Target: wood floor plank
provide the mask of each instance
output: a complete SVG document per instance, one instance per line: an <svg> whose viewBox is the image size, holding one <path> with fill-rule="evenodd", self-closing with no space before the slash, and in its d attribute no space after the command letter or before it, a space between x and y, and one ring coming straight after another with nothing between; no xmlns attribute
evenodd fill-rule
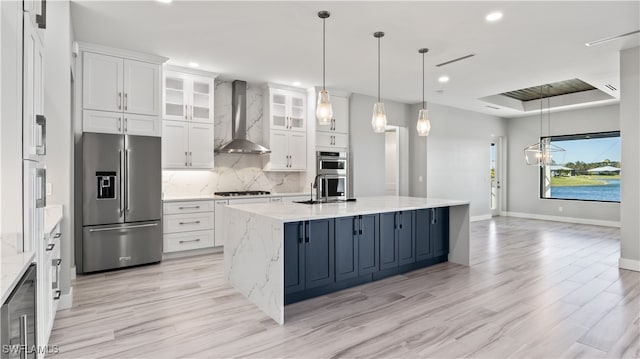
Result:
<svg viewBox="0 0 640 359"><path fill-rule="evenodd" d="M286 310L286 325L278 325L223 279L223 255L219 253L187 258L167 260L159 264L78 277L74 282L74 303L72 309L58 311L49 345L58 345L60 352L51 358L330 358L460 358L592 358L609 357L640 358L638 326L640 322L640 273L617 269L619 253L619 229L615 228L500 217L471 224L471 267L445 263L289 305Z"/></svg>

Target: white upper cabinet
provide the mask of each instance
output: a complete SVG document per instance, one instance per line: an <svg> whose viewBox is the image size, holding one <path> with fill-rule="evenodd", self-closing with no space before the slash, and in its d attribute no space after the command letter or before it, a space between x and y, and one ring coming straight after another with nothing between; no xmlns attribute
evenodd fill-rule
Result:
<svg viewBox="0 0 640 359"><path fill-rule="evenodd" d="M214 132L212 124L198 123L188 123L184 121L170 121L163 121L163 135L162 148L163 168L168 169L212 169L214 165Z"/></svg>
<svg viewBox="0 0 640 359"><path fill-rule="evenodd" d="M84 53L83 82L83 108L85 109L149 115L159 115L159 104L160 98L159 94L160 66L155 64L121 58L113 56L86 52Z"/></svg>
<svg viewBox="0 0 640 359"><path fill-rule="evenodd" d="M122 112L124 74L124 59L106 55L85 52L83 62L83 108L85 109L118 112Z"/></svg>
<svg viewBox="0 0 640 359"><path fill-rule="evenodd" d="M162 160L163 168L170 169L180 169L188 167L189 133L188 124L184 122L172 121L163 121L162 156Z"/></svg>
<svg viewBox="0 0 640 359"><path fill-rule="evenodd" d="M270 129L306 132L306 93L278 88L268 87L265 94L266 101L265 105L268 115Z"/></svg>
<svg viewBox="0 0 640 359"><path fill-rule="evenodd" d="M81 44L82 89L79 93L82 93L81 105L83 117L83 132L118 133L146 136L160 136L162 127L160 115L161 111L161 65L166 59L158 56L135 53L129 51L114 49L92 44Z"/></svg>
<svg viewBox="0 0 640 359"><path fill-rule="evenodd" d="M199 71L195 74L195 70L185 69L170 66L166 66L164 71L163 88L163 98L162 115L164 120L183 121L214 124L214 81L217 74L207 73Z"/></svg>
<svg viewBox="0 0 640 359"><path fill-rule="evenodd" d="M264 93L264 111L270 125L264 127L264 138L267 146L272 152L263 156L264 171L306 171L307 167L307 101L305 92L291 88L268 85Z"/></svg>
<svg viewBox="0 0 640 359"><path fill-rule="evenodd" d="M269 171L305 171L307 167L306 157L307 139L306 133L286 130L271 130L270 135L269 146L271 153L263 157L265 162L264 170Z"/></svg>
<svg viewBox="0 0 640 359"><path fill-rule="evenodd" d="M139 61L129 60L124 60L124 76L123 99L123 111L129 113L147 115L159 115L160 99L159 93L160 89L160 69L159 65Z"/></svg>
<svg viewBox="0 0 640 359"><path fill-rule="evenodd" d="M212 169L214 166L214 135L213 125L200 123L189 123L189 164L188 168L201 169Z"/></svg>

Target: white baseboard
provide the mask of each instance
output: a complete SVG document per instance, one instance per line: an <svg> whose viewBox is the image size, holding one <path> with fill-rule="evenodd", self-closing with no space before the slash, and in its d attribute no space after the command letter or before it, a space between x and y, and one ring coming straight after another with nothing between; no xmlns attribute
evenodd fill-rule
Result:
<svg viewBox="0 0 640 359"><path fill-rule="evenodd" d="M629 259L620 257L619 260L619 268L635 271L640 272L640 261L638 260Z"/></svg>
<svg viewBox="0 0 640 359"><path fill-rule="evenodd" d="M511 212L507 212L507 216L521 218L543 220L561 222L573 223L582 224L603 226L614 227L620 227L620 221L612 221L598 220L579 218L556 216L543 215L527 213Z"/></svg>
<svg viewBox="0 0 640 359"><path fill-rule="evenodd" d="M493 217L492 216L491 214L484 214L486 215L482 215L472 216L470 218L470 222L474 222L478 221L489 220Z"/></svg>
<svg viewBox="0 0 640 359"><path fill-rule="evenodd" d="M190 250L186 251L173 252L165 253L163 255L163 260L187 257L200 255L214 253L219 253L223 252L223 246L218 246L216 247Z"/></svg>
<svg viewBox="0 0 640 359"><path fill-rule="evenodd" d="M61 295L59 301L57 310L69 309L72 307L73 299L73 287L70 287L69 293L67 294Z"/></svg>

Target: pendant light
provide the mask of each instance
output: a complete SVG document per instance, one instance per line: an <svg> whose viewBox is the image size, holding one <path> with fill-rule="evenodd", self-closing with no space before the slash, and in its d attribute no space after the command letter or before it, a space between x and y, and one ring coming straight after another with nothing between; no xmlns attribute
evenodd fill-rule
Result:
<svg viewBox="0 0 640 359"><path fill-rule="evenodd" d="M429 51L428 48L422 48L417 51L422 55L422 109L419 110L419 114L416 127L418 136L428 136L431 126L429 118L428 119L425 97L425 68L424 55Z"/></svg>
<svg viewBox="0 0 640 359"><path fill-rule="evenodd" d="M323 29L323 83L322 90L319 92L318 97L316 111L316 116L319 125L329 125L333 118L333 111L331 103L330 104L329 94L326 90L325 85L325 64L326 60L325 53L326 44L325 37L325 21L331 14L327 11L318 11L318 17L322 19Z"/></svg>
<svg viewBox="0 0 640 359"><path fill-rule="evenodd" d="M384 32L375 32L373 36L378 39L378 95L377 102L374 106L371 124L374 132L379 133L385 132L387 123L384 105L381 101L380 94L380 39L385 35Z"/></svg>
<svg viewBox="0 0 640 359"><path fill-rule="evenodd" d="M550 165L555 161L559 163L563 162L566 151L562 148L552 144L550 137L551 133L550 106L550 91L551 85L546 85L547 93L547 137L543 138L539 142L525 148L524 151L527 165L541 166ZM543 90L542 92L543 86L540 86L540 136L543 137Z"/></svg>

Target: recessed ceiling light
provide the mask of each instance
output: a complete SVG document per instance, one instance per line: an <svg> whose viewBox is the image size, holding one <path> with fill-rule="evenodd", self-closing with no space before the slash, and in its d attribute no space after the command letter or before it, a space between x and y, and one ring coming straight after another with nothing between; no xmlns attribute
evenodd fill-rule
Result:
<svg viewBox="0 0 640 359"><path fill-rule="evenodd" d="M445 83L449 82L450 78L447 76L443 75L438 78L438 81L441 83Z"/></svg>
<svg viewBox="0 0 640 359"><path fill-rule="evenodd" d="M199 64L195 62L189 62L188 66L189 65L191 67L195 68L199 67Z"/></svg>
<svg viewBox="0 0 640 359"><path fill-rule="evenodd" d="M172 2L174 0L155 0L158 2L168 4Z"/></svg>
<svg viewBox="0 0 640 359"><path fill-rule="evenodd" d="M494 22L500 20L503 16L504 15L500 12L491 12L493 13L489 13L485 18L486 20L490 22Z"/></svg>
<svg viewBox="0 0 640 359"><path fill-rule="evenodd" d="M296 81L291 84L294 86L301 86L301 82Z"/></svg>

